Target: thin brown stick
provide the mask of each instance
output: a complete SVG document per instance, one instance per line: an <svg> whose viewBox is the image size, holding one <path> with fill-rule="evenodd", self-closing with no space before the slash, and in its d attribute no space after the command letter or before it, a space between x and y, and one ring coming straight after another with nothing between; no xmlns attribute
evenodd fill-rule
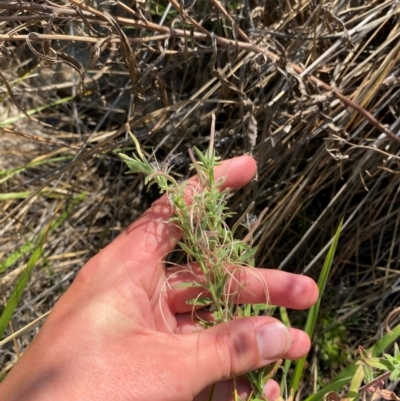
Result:
<svg viewBox="0 0 400 401"><path fill-rule="evenodd" d="M40 34L32 32L27 35L20 35L0 34L0 41L26 41L30 34L29 38L31 42L35 41L54 40L64 41L79 42L94 43L98 43L101 39L96 37L82 36L69 35L47 34ZM163 34L149 37L139 38L128 38L128 41L132 44L139 44L146 43L159 40L164 40L172 36L169 34ZM108 43L120 43L121 39L118 37L110 38Z"/></svg>

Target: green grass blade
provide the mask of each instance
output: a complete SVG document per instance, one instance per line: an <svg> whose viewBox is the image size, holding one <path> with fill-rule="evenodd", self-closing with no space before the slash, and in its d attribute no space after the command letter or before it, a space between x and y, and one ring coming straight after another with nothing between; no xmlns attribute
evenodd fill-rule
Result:
<svg viewBox="0 0 400 401"><path fill-rule="evenodd" d="M21 247L10 255L3 261L0 264L0 273L2 273L7 269L13 265L15 263L25 254L30 251L34 247L34 243L30 240L26 242L21 246Z"/></svg>
<svg viewBox="0 0 400 401"><path fill-rule="evenodd" d="M387 334L376 342L370 349L372 352L372 357L376 357L380 355L386 350L395 342L399 339L400 335L400 324L393 329L392 330L393 334Z"/></svg>
<svg viewBox="0 0 400 401"><path fill-rule="evenodd" d="M311 339L313 336L315 326L319 311L321 301L329 275L341 231L343 223L343 219L342 219L337 229L323 266L318 282L319 293L319 297L317 302L310 310L308 314L307 321L304 329ZM290 388L294 389L294 391L297 391L303 373L306 357L304 357L296 361L295 368Z"/></svg>
<svg viewBox="0 0 400 401"><path fill-rule="evenodd" d="M39 239L38 244L35 248L24 270L20 276L14 289L11 295L8 300L3 312L0 317L0 339L3 336L11 319L21 297L28 281L35 266L40 258L42 254L43 246L45 242L50 225L40 236Z"/></svg>
<svg viewBox="0 0 400 401"><path fill-rule="evenodd" d="M286 327L291 327L291 325L290 320L287 311L288 310L284 307L279 307L280 318L283 323Z"/></svg>
<svg viewBox="0 0 400 401"><path fill-rule="evenodd" d="M17 79L16 78L15 82L10 82L10 84L11 88L15 88L19 86L21 82L24 82L27 78L31 78L35 72L36 72L40 65L41 64L37 64L23 75ZM7 91L2 95L0 97L0 104L4 102L10 95L8 91Z"/></svg>
<svg viewBox="0 0 400 401"><path fill-rule="evenodd" d="M39 107L26 111L27 115L31 116L51 107L62 104L67 103L73 99L73 96L67 96L67 97L60 99ZM3 128L13 124L24 118L26 118L26 115L22 113L21 113L17 115L4 120L4 121L0 122L0 128Z"/></svg>
<svg viewBox="0 0 400 401"><path fill-rule="evenodd" d="M0 193L0 201L10 200L23 199L24 199L28 198L31 194L31 192L29 191L26 191L22 192L16 192L4 193Z"/></svg>
<svg viewBox="0 0 400 401"><path fill-rule="evenodd" d="M42 160L31 162L27 164L16 168L0 171L0 184L1 184L12 178L14 176L29 169L29 168L36 167L50 163L53 163L72 159L74 157L71 155L66 155L68 156L63 156L50 158L45 160Z"/></svg>
<svg viewBox="0 0 400 401"><path fill-rule="evenodd" d="M27 241L19 251L13 253L5 262L0 264L0 272L3 271L18 260L23 254L33 248L32 254L24 270L21 274L14 288L0 317L0 338L3 336L11 319L21 297L28 281L34 268L41 256L44 244L48 233L58 227L68 216L77 204L81 202L85 198L86 194L82 192L72 203L70 207L65 210L58 219L52 222L38 234L38 240L35 244L33 241Z"/></svg>
<svg viewBox="0 0 400 401"><path fill-rule="evenodd" d="M3 273L7 269L17 262L21 257L34 248L35 244L34 239L27 241L17 250L7 257L4 261L0 262L0 273ZM52 222L50 226L50 230L54 230L61 224L62 224L76 206L82 201L83 201L86 195L85 193L81 193L75 198L71 204L56 220ZM41 236L44 232L43 230L37 235Z"/></svg>
<svg viewBox="0 0 400 401"><path fill-rule="evenodd" d="M282 376L280 382L280 393L281 395L285 394L287 379L288 372L289 372L291 367L292 361L290 360L285 360L283 366L283 371ZM287 312L287 308L281 307L279 309L280 313L280 317L281 321L285 324L286 327L291 327L291 325L289 317Z"/></svg>

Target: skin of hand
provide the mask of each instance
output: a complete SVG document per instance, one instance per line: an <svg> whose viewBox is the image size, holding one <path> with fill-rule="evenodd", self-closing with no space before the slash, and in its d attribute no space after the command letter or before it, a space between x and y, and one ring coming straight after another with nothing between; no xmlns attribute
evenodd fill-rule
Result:
<svg viewBox="0 0 400 401"><path fill-rule="evenodd" d="M174 284L190 279L187 272L165 269L163 261L179 240L179 230L167 221L172 214L168 199L164 196L115 240L84 265L70 287L56 304L36 338L0 386L0 401L88 400L139 401L145 400L172 401L207 400L211 384L216 383L213 400L227 401L232 399L232 378L282 358L295 359L301 357L309 350L310 340L302 330L289 329L272 317L262 316L238 319L206 329L201 329L193 319L192 307L184 302L193 298L193 289L174 289L174 285L166 285L167 273ZM317 284L307 277L275 270L257 269L257 276L241 274L239 278L249 291L243 291L240 302L265 303L265 285L272 304L297 309L309 308L318 298ZM248 155L222 162L216 169L216 177L226 177L223 185L234 190L243 186L251 180L256 170L255 161ZM270 401L279 396L279 386L272 380L266 384L265 393ZM249 392L249 387L244 380L237 379L239 395L245 397ZM195 176L189 182L187 188L188 200L193 187L199 183Z"/></svg>

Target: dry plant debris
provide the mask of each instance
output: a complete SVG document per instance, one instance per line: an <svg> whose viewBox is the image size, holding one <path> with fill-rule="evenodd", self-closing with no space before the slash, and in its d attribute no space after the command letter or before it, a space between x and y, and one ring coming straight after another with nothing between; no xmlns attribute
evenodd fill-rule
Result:
<svg viewBox="0 0 400 401"><path fill-rule="evenodd" d="M149 205L158 194L146 195L140 178L129 182L115 151L127 151L129 129L139 139L144 150L154 148L158 160L180 153L186 157L188 147L206 148L212 112L216 114L216 149L224 159L245 151L252 152L259 165L258 179L234 198L234 208L241 214L253 200L255 217L266 207L270 208L254 240L258 245L257 263L317 276L322 260L340 218L346 217L331 281L329 309L337 316L331 323L354 326L348 336L351 347L377 340L387 315L399 302L399 221L400 37L398 0L277 1L155 1L3 0L0 4L0 253L2 298L6 299L27 261L38 234L51 222L65 216L48 236L40 266L34 272L0 350L0 367L5 374L34 336L38 325L32 324L50 309L81 265ZM398 316L392 317L391 326L400 321Z"/></svg>

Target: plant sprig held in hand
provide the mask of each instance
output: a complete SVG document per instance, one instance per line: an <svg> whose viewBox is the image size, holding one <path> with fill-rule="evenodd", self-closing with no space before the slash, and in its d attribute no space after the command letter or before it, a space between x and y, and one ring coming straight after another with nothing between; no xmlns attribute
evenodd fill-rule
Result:
<svg viewBox="0 0 400 401"><path fill-rule="evenodd" d="M178 183L170 174L172 167L166 163L162 167L156 162L148 162L141 150L139 142L134 135L130 134L135 144L137 154L132 157L123 154L119 155L127 164L130 173L143 173L147 185L157 184L162 193L166 193L172 206L173 214L170 220L182 231L182 238L178 245L186 253L189 266L195 264L200 267L205 279L204 284L190 283L189 286L202 287L207 296L200 296L187 302L192 305L207 307L214 313L213 322L199 320L204 327L208 327L242 317L255 316L268 309L268 294L266 288L266 303L255 305L237 305L236 300L240 291L247 291L243 286L234 292L230 290L232 283L238 283L236 274L247 268L255 275L254 258L257 248L252 246L252 235L265 214L266 209L249 229L248 235L242 240L234 238L236 228L246 215L248 211L231 230L226 221L232 215L226 201L229 189L222 190L223 179L215 180L214 169L220 162L220 158L216 156L214 148L214 116L209 148L204 154L195 146L189 153L192 162L191 168L195 170L199 178L199 185L194 188L191 201L187 203L184 195L185 183ZM265 384L277 367L277 364L251 372L247 375L253 391L246 401L257 401L266 400L263 394ZM239 400L236 390L234 392L235 400Z"/></svg>

